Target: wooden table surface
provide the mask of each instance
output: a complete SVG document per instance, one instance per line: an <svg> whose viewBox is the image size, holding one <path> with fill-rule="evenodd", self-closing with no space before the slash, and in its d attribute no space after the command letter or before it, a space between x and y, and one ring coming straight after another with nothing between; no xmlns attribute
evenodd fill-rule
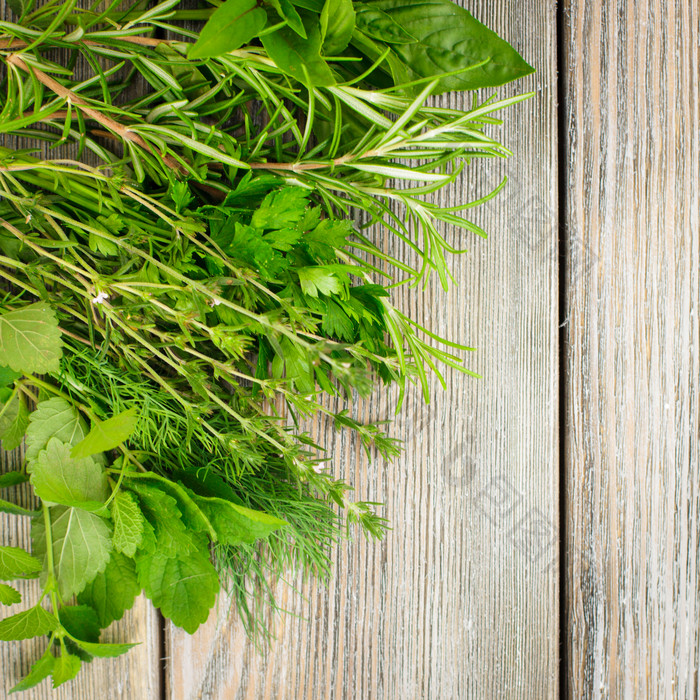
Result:
<svg viewBox="0 0 700 700"><path fill-rule="evenodd" d="M144 642L124 658L94 661L75 681L52 693L47 682L23 698L160 700L308 699L675 698L700 698L700 609L698 544L700 537L700 173L698 101L700 11L695 0L549 0L464 0L465 7L511 42L538 72L498 95L534 90L536 97L510 110L494 133L515 153L507 163L472 165L444 197L455 203L475 198L507 174L511 180L501 195L473 213L474 219L491 234L487 241L448 231L448 239L471 251L451 262L458 285L445 294L435 283L424 292L398 290L397 304L437 332L478 348L467 361L480 380L448 372L445 392L435 382L430 406L411 393L392 431L407 444L404 456L392 463L367 462L360 446L319 423L313 429L333 446L335 472L351 482L362 499L383 501L393 529L382 544L355 540L339 548L328 588L294 578L276 588L289 613L274 622L277 638L262 654L247 641L240 622L223 602L192 638L164 623L144 600L108 633L109 638ZM34 643L0 644L0 692L9 689L37 656ZM390 391L354 408L368 419L390 418L397 396ZM29 533L17 517L0 516L0 541L25 545ZM459 107L468 97L454 94L442 100Z"/></svg>

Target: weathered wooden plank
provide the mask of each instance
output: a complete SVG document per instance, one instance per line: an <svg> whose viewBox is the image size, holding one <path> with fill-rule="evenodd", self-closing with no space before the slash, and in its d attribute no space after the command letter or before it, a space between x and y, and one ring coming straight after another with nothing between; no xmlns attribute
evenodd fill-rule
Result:
<svg viewBox="0 0 700 700"><path fill-rule="evenodd" d="M700 377L700 238L698 128L698 4L684 0L625 0L618 2L567 0L565 7L565 71L568 259L566 477L566 588L569 697L697 698L700 652L699 601L700 470L698 384Z"/></svg>
<svg viewBox="0 0 700 700"><path fill-rule="evenodd" d="M319 425L315 430L332 449L335 470L355 485L360 498L383 501L394 529L382 544L353 541L338 552L329 589L297 582L306 597L280 588L282 602L297 616L284 616L277 626L278 637L266 654L258 654L246 639L237 617L223 609L192 638L174 628L167 633L169 698L213 698L448 698L557 697L558 589L556 566L558 489L556 91L554 2L521 2L467 2L474 14L512 41L539 70L536 76L500 94L536 88L536 98L506 114L506 127L496 131L516 154L506 169L516 182L494 205L477 213L475 218L493 234L488 242L450 233L450 239L473 250L453 265L459 286L445 295L434 285L422 296L414 290L398 290L397 304L437 332L478 346L468 365L484 377L478 381L449 372L444 393L434 381L434 402L426 408L413 394L393 432L407 441L405 456L393 464L367 463L359 446ZM504 169L475 168L447 195L454 202L474 197L499 181ZM396 395L390 392L354 409L366 418L392 417ZM450 96L444 103L464 105L465 96Z"/></svg>
<svg viewBox="0 0 700 700"><path fill-rule="evenodd" d="M106 700L121 700L128 698L155 700L161 698L161 625L157 615L148 601L141 597L125 616L103 633L102 641L116 641L143 642L125 655L114 659L96 659L90 664L84 664L78 677L55 691L51 689L50 680L21 695L25 700L71 700L77 698L98 698ZM0 691L5 695L22 678L27 674L32 664L39 658L46 648L46 638L16 642L0 642ZM0 544L29 548L30 543L30 530L28 518L0 513ZM2 617L19 612L35 602L40 594L40 587L37 581L25 581L18 586L23 596L23 603L1 609ZM32 509L38 505L28 488L14 487L12 500ZM19 451L8 453L0 450L0 474L15 467L21 458Z"/></svg>

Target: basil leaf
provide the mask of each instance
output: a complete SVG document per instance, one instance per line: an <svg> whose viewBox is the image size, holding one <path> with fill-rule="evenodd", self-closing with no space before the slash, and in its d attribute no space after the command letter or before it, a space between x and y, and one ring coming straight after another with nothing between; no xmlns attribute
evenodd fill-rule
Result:
<svg viewBox="0 0 700 700"><path fill-rule="evenodd" d="M270 2L276 10L280 17L288 23L289 27L301 37L306 39L307 35L301 17L290 0L270 0Z"/></svg>
<svg viewBox="0 0 700 700"><path fill-rule="evenodd" d="M416 38L416 42L392 45L392 49L416 79L428 78L474 66L474 68L455 75L442 78L437 87L438 92L453 90L467 90L501 85L533 72L533 68L505 41L478 21L468 12L450 0L377 0L372 7L385 13L404 30Z"/></svg>
<svg viewBox="0 0 700 700"><path fill-rule="evenodd" d="M258 35L267 24L267 15L264 9L257 6L256 0L226 0L211 16L203 28L197 41L189 50L188 59L198 59L219 56L239 48Z"/></svg>
<svg viewBox="0 0 700 700"><path fill-rule="evenodd" d="M347 47L354 32L356 19L352 0L326 0L321 15L321 33L323 40L323 51L325 55L335 56L341 53Z"/></svg>
<svg viewBox="0 0 700 700"><path fill-rule="evenodd" d="M371 38L391 44L401 44L415 42L416 38L408 32L388 14L373 6L359 2L356 6L356 23L358 29Z"/></svg>
<svg viewBox="0 0 700 700"><path fill-rule="evenodd" d="M334 85L336 81L330 69L321 55L321 35L319 27L311 16L305 15L303 19L308 39L304 40L288 27L283 27L276 31L260 38L269 56L281 70L309 87Z"/></svg>

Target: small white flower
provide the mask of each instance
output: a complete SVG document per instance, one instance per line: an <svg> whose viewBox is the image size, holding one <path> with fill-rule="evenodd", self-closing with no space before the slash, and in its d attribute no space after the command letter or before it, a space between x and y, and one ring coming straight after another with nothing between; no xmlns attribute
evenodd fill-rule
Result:
<svg viewBox="0 0 700 700"><path fill-rule="evenodd" d="M107 293L103 292L99 292L95 297L91 299L91 302L96 305L98 304L102 304L107 300L109 299L109 295Z"/></svg>
<svg viewBox="0 0 700 700"><path fill-rule="evenodd" d="M315 464L313 467L313 469L317 474L321 474L323 472L323 468L322 464Z"/></svg>
<svg viewBox="0 0 700 700"><path fill-rule="evenodd" d="M217 306L223 302L219 299L213 299L212 301L211 299L210 305L212 308Z"/></svg>

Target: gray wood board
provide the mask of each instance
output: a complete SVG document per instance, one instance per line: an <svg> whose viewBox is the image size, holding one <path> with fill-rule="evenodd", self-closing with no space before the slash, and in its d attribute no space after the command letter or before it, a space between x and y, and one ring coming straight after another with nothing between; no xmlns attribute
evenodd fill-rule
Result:
<svg viewBox="0 0 700 700"><path fill-rule="evenodd" d="M566 620L562 622L568 653L568 690L571 698L698 698L699 627L699 595L700 473L698 382L700 378L700 232L698 132L698 3L685 1L629 0L618 2L568 0L564 5L564 67L566 135L567 314L566 373Z"/></svg>

